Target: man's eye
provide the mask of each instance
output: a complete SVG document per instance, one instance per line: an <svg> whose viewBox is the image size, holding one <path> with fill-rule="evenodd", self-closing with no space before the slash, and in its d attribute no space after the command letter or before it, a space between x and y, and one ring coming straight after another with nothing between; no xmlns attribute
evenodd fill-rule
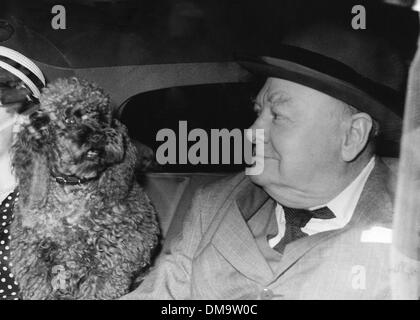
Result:
<svg viewBox="0 0 420 320"><path fill-rule="evenodd" d="M278 120L284 118L281 114L276 113L272 113L273 119L274 120Z"/></svg>

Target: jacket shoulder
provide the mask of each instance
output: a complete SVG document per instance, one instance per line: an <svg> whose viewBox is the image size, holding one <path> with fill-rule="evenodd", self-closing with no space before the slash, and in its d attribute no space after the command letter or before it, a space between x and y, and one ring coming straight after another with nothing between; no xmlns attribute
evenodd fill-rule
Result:
<svg viewBox="0 0 420 320"><path fill-rule="evenodd" d="M204 186L197 192L196 197L200 204L199 203L203 225L204 230L222 206L227 202L231 202L235 200L238 193L239 193L252 183L243 171L240 173L230 175L214 182L208 184Z"/></svg>
<svg viewBox="0 0 420 320"><path fill-rule="evenodd" d="M210 183L202 187L202 192L208 194L225 194L225 193L235 189L236 188L240 185L249 181L251 183L247 177L244 172L239 172L241 173L232 174Z"/></svg>

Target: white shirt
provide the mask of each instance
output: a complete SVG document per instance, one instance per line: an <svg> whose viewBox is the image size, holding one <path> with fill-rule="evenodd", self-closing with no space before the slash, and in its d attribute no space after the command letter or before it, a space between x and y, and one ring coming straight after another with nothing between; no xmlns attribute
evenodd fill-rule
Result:
<svg viewBox="0 0 420 320"><path fill-rule="evenodd" d="M310 235L321 232L343 228L351 219L365 184L375 164L375 157L372 157L370 161L355 179L337 196L326 204L309 209L314 210L318 208L326 206L334 213L336 217L332 219L320 219L312 218L301 231ZM277 204L275 212L278 229L278 234L268 241L271 248L273 248L283 237L285 230L285 220L283 207L279 204Z"/></svg>

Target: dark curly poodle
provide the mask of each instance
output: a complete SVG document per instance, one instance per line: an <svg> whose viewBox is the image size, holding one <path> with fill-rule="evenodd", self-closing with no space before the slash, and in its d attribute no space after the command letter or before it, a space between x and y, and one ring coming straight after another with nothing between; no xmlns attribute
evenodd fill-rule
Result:
<svg viewBox="0 0 420 320"><path fill-rule="evenodd" d="M144 192L134 179L134 169L136 161L136 151L129 138L125 126L113 118L109 98L97 86L76 78L58 80L46 88L41 96L39 109L22 128L13 147L13 166L19 181L20 198L17 204L14 222L11 227L11 257L12 269L21 291L21 299L111 299L119 297L128 292L135 279L141 278L149 264L153 250L157 244L159 230L155 210Z"/></svg>

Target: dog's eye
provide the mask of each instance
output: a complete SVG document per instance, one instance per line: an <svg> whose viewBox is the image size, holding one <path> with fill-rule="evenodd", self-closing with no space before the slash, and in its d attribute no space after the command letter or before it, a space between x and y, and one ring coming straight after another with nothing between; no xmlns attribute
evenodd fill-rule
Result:
<svg viewBox="0 0 420 320"><path fill-rule="evenodd" d="M65 118L64 122L67 124L70 124L71 125L75 123L75 119L71 117L67 117L69 118Z"/></svg>

